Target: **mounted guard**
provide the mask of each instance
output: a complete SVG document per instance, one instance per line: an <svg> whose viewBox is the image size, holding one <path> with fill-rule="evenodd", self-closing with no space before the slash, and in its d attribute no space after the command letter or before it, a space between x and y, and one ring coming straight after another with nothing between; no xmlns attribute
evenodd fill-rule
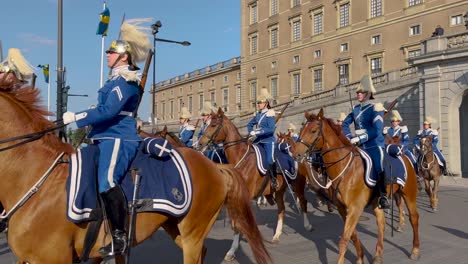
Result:
<svg viewBox="0 0 468 264"><path fill-rule="evenodd" d="M6 59L0 63L0 84L3 86L7 86L17 88L19 88L27 83L29 79L31 79L34 73L34 68L24 57L19 49L15 48L10 48Z"/></svg>
<svg viewBox="0 0 468 264"><path fill-rule="evenodd" d="M289 123L288 129L287 129L290 134L290 135L293 139L293 140L297 142L298 136L298 134L294 132L296 130L296 126L292 123Z"/></svg>
<svg viewBox="0 0 468 264"><path fill-rule="evenodd" d="M271 186L274 190L278 188L278 183L276 177L276 165L274 162L274 152L276 141L274 134L275 128L275 111L272 109L270 109L270 100L274 99L270 95L267 89L263 88L260 92L260 94L257 98L257 103L258 111L252 119L247 125L247 129L249 134L249 137L254 138L253 143L260 145L265 149L265 153L267 161L267 165L265 165L269 167L267 174L271 180Z"/></svg>
<svg viewBox="0 0 468 264"><path fill-rule="evenodd" d="M425 136L432 135L432 140L433 150L436 154L439 160L442 164L441 166L443 175L448 175L445 157L443 155L437 146L439 140L438 137L438 131L431 128L431 124L436 121L432 117L428 116L423 123L423 129L418 131L418 133L415 137L414 139L414 143L419 150L420 142L421 138ZM419 159L421 157L418 157L418 161Z"/></svg>
<svg viewBox="0 0 468 264"><path fill-rule="evenodd" d="M416 159L413 154L408 148L410 140L409 141L408 128L407 126L400 126L401 121L403 120L401 116L398 111L399 110L392 110L391 125L391 127L384 127L383 132L384 135L391 137L400 137L401 135L401 142L399 142L403 145L404 149L404 154L409 158L415 169L417 168L417 164Z"/></svg>
<svg viewBox="0 0 468 264"><path fill-rule="evenodd" d="M206 128L210 125L211 119L211 113L216 111L216 110L209 101L205 101L202 110L200 111L200 115L203 123L197 135L197 144L199 143L198 142L205 132ZM206 150L205 150L203 154L211 160L212 160L217 163L228 163L224 153L223 146L222 142L218 144L214 144L210 149Z"/></svg>
<svg viewBox="0 0 468 264"><path fill-rule="evenodd" d="M195 126L191 125L189 122L192 115L187 108L188 107L182 107L181 111L179 115L179 123L181 124L179 132L179 138L186 146L191 148L193 144L193 138L192 140L195 130Z"/></svg>
<svg viewBox="0 0 468 264"><path fill-rule="evenodd" d="M348 114L342 124L343 133L350 141L353 145L360 145L363 150L368 153L371 158L374 172L378 175L377 184L380 199L378 200L379 208L385 209L390 207L387 197L384 168L383 169L384 147L383 124L383 117L385 109L381 103L372 103L369 101L374 99L373 95L376 91L373 85L372 80L367 74L361 80L359 85L356 91L359 104L354 107L352 112ZM349 126L354 122L355 132L355 136L351 131Z"/></svg>
<svg viewBox="0 0 468 264"><path fill-rule="evenodd" d="M125 227L127 216L127 201L120 185L137 151L141 139L138 135L137 126L133 113L137 108L140 96L139 85L140 77L136 63L145 60L148 51L151 47L148 34L143 31L143 27L139 26L146 19L125 20L121 27L121 39L114 40L106 52L108 66L111 70L108 79L104 85L98 92L98 103L95 108L77 112L67 112L63 114L63 121L65 125L75 122L78 127L82 127L92 125L92 129L88 135L92 142L99 147L98 184L99 191L112 231L112 243L100 249L100 254L104 256L123 255L127 248L127 237Z"/></svg>

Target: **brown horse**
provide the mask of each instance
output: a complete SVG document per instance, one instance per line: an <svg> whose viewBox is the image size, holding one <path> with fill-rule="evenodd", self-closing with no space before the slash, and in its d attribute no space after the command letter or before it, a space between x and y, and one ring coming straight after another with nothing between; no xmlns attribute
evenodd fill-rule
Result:
<svg viewBox="0 0 468 264"><path fill-rule="evenodd" d="M324 173L318 171L322 168L315 168L310 161L304 161L302 162L298 162L298 177L305 177L307 180L307 186L313 191L317 193L317 202L319 206L323 205L324 199L326 200L327 208L329 212L333 212L333 206L331 200L333 196L331 188L327 190L320 187L325 185L324 180ZM277 134L277 139L278 143L284 142L285 143L292 147L294 147L296 144L295 140L291 137L291 133L289 132L287 133L281 133Z"/></svg>
<svg viewBox="0 0 468 264"><path fill-rule="evenodd" d="M305 113L306 121L302 128L298 142L292 152L298 158L308 155L312 152L319 151L324 161L331 186L334 191L336 205L340 214L344 221L344 229L339 242L339 254L338 263L343 264L349 240L353 240L357 255L357 263L363 263L364 252L360 240L358 239L356 227L358 220L366 205L371 204L377 219L378 230L378 240L373 263L383 263L383 245L385 222L384 211L377 207L377 197L373 195L373 190L365 185L364 174L364 164L357 150L341 132L340 127L334 124L332 120L324 117L322 109L317 115ZM411 259L418 259L420 255L419 245L418 222L419 217L416 205L416 177L408 157L403 157L408 173L406 184L404 188L394 184L393 190L400 193L405 200L407 205L413 230L413 247L411 253Z"/></svg>
<svg viewBox="0 0 468 264"><path fill-rule="evenodd" d="M224 204L228 207L229 215L235 220L236 228L246 235L258 263L267 263L271 261L270 257L264 246L262 237L255 223L255 219L250 208L249 197L241 177L235 170L227 166L218 168L210 161L192 149L181 148L177 150L184 158L191 173L193 186L192 206L184 217L174 218L162 213L138 213L136 220L136 231L134 243L138 244L147 239L162 226L183 251L184 263L201 263L203 243ZM66 219L66 197L65 184L68 174L68 163L59 163L52 171L32 197L19 207L9 220L8 241L10 247L18 259L18 263L50 264L55 263L69 263L82 253L84 239L89 223L74 224ZM1 184L0 189L0 202L4 205L6 212L10 212L20 200L38 181L42 174L50 168L60 153L65 153L65 159L74 151L70 145L63 143L52 133L48 133L38 140L15 147L0 155ZM2 111L0 118L0 139L5 140L19 135L34 133L54 126L43 117L48 113L38 106L39 90L28 87L17 90L0 88L0 107ZM104 229L102 226L98 239L103 244L109 243L109 239L104 237ZM91 251L91 257L99 257L98 249L102 246L97 243ZM11 146L19 141L3 143L1 148Z"/></svg>
<svg viewBox="0 0 468 264"><path fill-rule="evenodd" d="M284 197L287 186L282 175L277 175L279 187L273 191L268 183L268 176L262 176L257 168L257 163L255 153L250 142L249 142L241 136L237 128L224 114L220 107L217 113L212 112L211 117L211 122L200 139L198 146L202 149L213 144L223 143L226 156L230 164L235 164L235 168L238 168L246 183L251 199L256 198L263 194L268 197L273 195L278 209L278 220L276 230L272 240L275 243L279 242L279 238L282 233L283 221L285 212ZM310 231L313 229L307 217L307 203L304 192L306 180L304 176L299 178L291 183L300 201L304 227ZM226 255L225 259L233 259L236 248L235 242L231 249ZM237 237L233 240L236 241Z"/></svg>
<svg viewBox="0 0 468 264"><path fill-rule="evenodd" d="M432 134L427 136L421 137L420 144L420 153L421 157L418 164L420 173L424 180L426 193L428 194L430 201L430 205L433 211L437 211L438 203L438 188L440 179L441 171L436 155L433 150L432 141ZM433 185L431 187L431 181L433 181Z"/></svg>

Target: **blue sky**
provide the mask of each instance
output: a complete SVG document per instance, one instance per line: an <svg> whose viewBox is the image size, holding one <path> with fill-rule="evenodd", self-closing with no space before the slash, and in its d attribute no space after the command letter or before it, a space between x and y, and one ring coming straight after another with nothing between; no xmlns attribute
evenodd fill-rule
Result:
<svg viewBox="0 0 468 264"><path fill-rule="evenodd" d="M135 18L150 17L163 22L157 37L180 41L189 40L193 45L186 47L175 44L158 42L156 50L156 82L164 80L240 55L240 1L229 0L140 0L108 0L107 4L111 13L110 27L105 43L106 48L117 35L124 12L126 18ZM69 97L68 111L77 111L85 109L97 102L97 91L99 87L101 40L100 36L95 34L103 4L103 0L63 0L63 29L64 33L63 44L63 63L67 71L66 81L71 87L70 94L88 94L90 97ZM2 2L2 25L0 29L0 37L3 47L3 54L5 58L8 48L15 47L20 49L33 66L50 63L51 92L51 111L55 112L56 106L57 27L57 0L16 0ZM146 89L139 111L139 116L147 121L151 110L149 88L152 82L152 68L150 68ZM43 103L47 106L47 85L39 67L36 72L38 76L36 84L42 91ZM108 71L107 66L104 71L106 77Z"/></svg>

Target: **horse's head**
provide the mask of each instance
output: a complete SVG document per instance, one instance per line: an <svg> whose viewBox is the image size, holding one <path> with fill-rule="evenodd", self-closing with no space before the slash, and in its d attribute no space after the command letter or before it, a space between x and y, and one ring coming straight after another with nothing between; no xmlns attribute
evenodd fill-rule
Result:
<svg viewBox="0 0 468 264"><path fill-rule="evenodd" d="M420 141L420 150L423 155L427 154L428 153L433 151L432 145L433 137L432 135L426 135L428 136L423 136Z"/></svg>
<svg viewBox="0 0 468 264"><path fill-rule="evenodd" d="M333 145L343 146L344 145L353 147L347 138L342 134L340 126L335 124L331 119L324 117L323 109L321 109L317 115L305 112L306 121L301 129L297 143L291 145L290 151L297 160L301 160L308 157L314 152L320 151L326 147L329 148ZM328 139L324 139L326 135Z"/></svg>
<svg viewBox="0 0 468 264"><path fill-rule="evenodd" d="M401 135L392 137L387 134L385 137L385 144L400 144L402 136Z"/></svg>
<svg viewBox="0 0 468 264"><path fill-rule="evenodd" d="M230 122L228 118L224 114L224 113L220 106L217 112L212 111L210 115L211 119L209 126L207 126L203 134L198 143L198 149L201 150L214 144L222 143L226 141L227 134L226 127L226 123Z"/></svg>
<svg viewBox="0 0 468 264"><path fill-rule="evenodd" d="M181 142L179 138L173 133L168 131L167 126L164 126L163 130L155 132L155 134L153 135L146 133L142 134L140 131L140 135L150 135L147 137L162 138L163 138L167 140L172 146L177 147L182 147L187 146L182 142Z"/></svg>

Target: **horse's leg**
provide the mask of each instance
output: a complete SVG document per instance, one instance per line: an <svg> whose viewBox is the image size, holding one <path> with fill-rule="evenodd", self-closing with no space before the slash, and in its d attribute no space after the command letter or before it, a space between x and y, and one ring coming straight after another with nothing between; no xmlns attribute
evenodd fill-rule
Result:
<svg viewBox="0 0 468 264"><path fill-rule="evenodd" d="M307 213L307 201L305 197L305 192L306 178L304 177L298 177L294 182L294 189L296 194L299 201L300 209L302 213L303 223L304 228L308 231L313 231L313 227L311 223L309 221Z"/></svg>
<svg viewBox="0 0 468 264"><path fill-rule="evenodd" d="M240 234L236 229L233 238L233 240L231 246L229 250L226 254L224 258L224 260L229 261L231 261L235 259L235 253L237 250L239 246L240 236Z"/></svg>
<svg viewBox="0 0 468 264"><path fill-rule="evenodd" d="M383 263L383 257L382 259L383 253L384 232L386 223L385 221L384 210L378 208L376 200L373 203L374 211L376 218L378 229L378 240L376 246L376 251L373 259L373 263L375 264L379 264Z"/></svg>
<svg viewBox="0 0 468 264"><path fill-rule="evenodd" d="M362 213L363 209L355 207L346 209L343 205L338 205L337 207L340 214L342 218L345 223L343 233L339 242L339 253L338 264L343 264L345 255L350 238L354 243L356 250L357 255L357 259L356 263L361 264L363 263L364 252L363 251L362 245L359 239L358 239L356 227L359 217Z"/></svg>
<svg viewBox="0 0 468 264"><path fill-rule="evenodd" d="M433 205L433 210L434 212L437 211L438 203L438 193L440 177L440 174L435 177L434 178L433 195L434 199L433 197L434 202Z"/></svg>
<svg viewBox="0 0 468 264"><path fill-rule="evenodd" d="M395 202L399 210L399 223L396 231L398 232L402 232L403 231L403 227L405 224L405 213L404 209L403 202L401 195L399 191L398 191L394 193L394 196Z"/></svg>
<svg viewBox="0 0 468 264"><path fill-rule="evenodd" d="M419 246L420 248L419 233L419 214L417 210L417 205L416 201L417 197L417 191L415 186L413 190L407 189L408 185L403 189L403 198L406 204L407 210L408 208L409 218L413 231L413 246L410 258L413 260L418 260L420 257L420 251Z"/></svg>
<svg viewBox="0 0 468 264"><path fill-rule="evenodd" d="M286 187L287 186L283 185L283 187L275 193L275 201L277 205L278 218L277 225L274 236L273 235L272 243L279 243L280 237L282 233L284 216L285 212L284 195ZM286 184L284 181L283 184Z"/></svg>
<svg viewBox="0 0 468 264"><path fill-rule="evenodd" d="M327 206L328 212L332 213L334 209L333 210L333 205L331 201L331 200L327 200ZM328 190L328 197L331 199L332 199L333 195L333 191L330 187Z"/></svg>
<svg viewBox="0 0 468 264"><path fill-rule="evenodd" d="M431 181L425 178L424 181L425 186L425 190L428 195L430 203L430 207L432 208L433 200L432 194L432 190L430 182Z"/></svg>

